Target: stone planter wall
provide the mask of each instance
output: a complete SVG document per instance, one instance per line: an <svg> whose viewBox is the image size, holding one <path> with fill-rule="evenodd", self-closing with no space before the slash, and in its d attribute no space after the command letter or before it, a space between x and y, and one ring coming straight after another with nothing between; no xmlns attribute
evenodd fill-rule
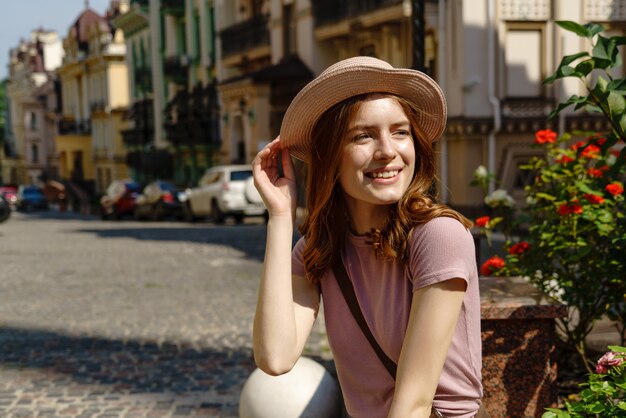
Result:
<svg viewBox="0 0 626 418"><path fill-rule="evenodd" d="M556 405L556 365L553 360L555 345L555 319L566 315L566 307L549 301L534 287L519 277L500 278L480 278L483 357L483 370L484 402L491 418L516 418L541 417L545 408Z"/></svg>

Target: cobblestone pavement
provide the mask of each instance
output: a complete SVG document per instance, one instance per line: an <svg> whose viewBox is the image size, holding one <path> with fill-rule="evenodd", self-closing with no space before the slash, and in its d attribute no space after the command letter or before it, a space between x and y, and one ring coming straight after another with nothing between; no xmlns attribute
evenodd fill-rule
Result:
<svg viewBox="0 0 626 418"><path fill-rule="evenodd" d="M0 229L0 417L70 417L82 418L203 416L208 417L236 417L241 388L254 367L251 351L251 326L265 241L265 225L253 220L243 225L186 224L173 222L145 223L132 221L104 222L94 217L52 212L29 214L15 213ZM306 354L325 362L329 357L322 321L318 322L307 347Z"/></svg>

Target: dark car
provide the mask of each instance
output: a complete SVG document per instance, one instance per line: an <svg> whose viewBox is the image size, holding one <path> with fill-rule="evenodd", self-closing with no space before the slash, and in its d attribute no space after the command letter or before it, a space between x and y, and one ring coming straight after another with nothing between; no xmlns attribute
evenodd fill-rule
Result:
<svg viewBox="0 0 626 418"><path fill-rule="evenodd" d="M26 211L39 210L48 210L48 202L41 188L34 186L19 186L18 190L16 206L18 210Z"/></svg>
<svg viewBox="0 0 626 418"><path fill-rule="evenodd" d="M140 190L139 184L131 180L114 180L107 188L105 193L100 200L101 215L102 219L120 219L124 216L131 216L134 211L136 199Z"/></svg>
<svg viewBox="0 0 626 418"><path fill-rule="evenodd" d="M148 184L137 198L134 210L134 218L140 220L146 219L158 221L166 217L174 217L181 220L183 214L183 210L179 195L181 192L173 183L161 180L157 180Z"/></svg>
<svg viewBox="0 0 626 418"><path fill-rule="evenodd" d="M4 222L5 221L10 217L12 210L11 206L9 202L4 196L5 195L0 194L0 223Z"/></svg>

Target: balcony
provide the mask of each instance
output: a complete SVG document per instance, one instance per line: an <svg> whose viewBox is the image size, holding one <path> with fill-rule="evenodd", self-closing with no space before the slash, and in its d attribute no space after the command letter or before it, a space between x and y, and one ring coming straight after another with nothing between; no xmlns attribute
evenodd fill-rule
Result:
<svg viewBox="0 0 626 418"><path fill-rule="evenodd" d="M172 176L174 163L173 155L165 150L161 150L153 149L154 150L142 151L134 151L127 153L126 162L129 167L143 173L148 178L168 178Z"/></svg>
<svg viewBox="0 0 626 418"><path fill-rule="evenodd" d="M188 78L188 71L190 63L189 57L185 55L166 57L164 63L164 74L167 79L172 82L176 84L182 85L186 85Z"/></svg>
<svg viewBox="0 0 626 418"><path fill-rule="evenodd" d="M133 73L135 89L142 92L147 92L152 91L152 76L151 69L147 67L139 67L135 68Z"/></svg>
<svg viewBox="0 0 626 418"><path fill-rule="evenodd" d="M312 2L315 27L318 27L339 22L348 18L352 18L387 7L402 4L404 0L317 0Z"/></svg>
<svg viewBox="0 0 626 418"><path fill-rule="evenodd" d="M185 2L180 0L161 0L161 7L164 14L168 14L173 15L179 17L183 17L185 13Z"/></svg>
<svg viewBox="0 0 626 418"><path fill-rule="evenodd" d="M223 30L220 34L222 53L224 57L242 53L261 46L270 46L270 36L268 24L269 20L269 15L259 15L248 20L238 23Z"/></svg>
<svg viewBox="0 0 626 418"><path fill-rule="evenodd" d="M133 103L125 117L125 119L134 121L134 128L126 129L121 131L122 139L125 145L131 147L142 147L152 142L153 138L153 103L151 99L147 99Z"/></svg>
<svg viewBox="0 0 626 418"><path fill-rule="evenodd" d="M106 104L104 100L98 100L100 101L95 101L90 104L90 110L92 113L99 112L104 112L106 109Z"/></svg>
<svg viewBox="0 0 626 418"><path fill-rule="evenodd" d="M58 129L59 135L91 135L91 121L89 120L76 121L72 119L64 119L59 122Z"/></svg>
<svg viewBox="0 0 626 418"><path fill-rule="evenodd" d="M546 118L555 107L555 100L550 98L507 98L502 101L502 116L505 118Z"/></svg>
<svg viewBox="0 0 626 418"><path fill-rule="evenodd" d="M168 139L174 146L213 145L219 145L218 125L219 111L215 87L211 85L204 87L197 85L191 93L186 90L182 90L169 102L164 110L164 126Z"/></svg>

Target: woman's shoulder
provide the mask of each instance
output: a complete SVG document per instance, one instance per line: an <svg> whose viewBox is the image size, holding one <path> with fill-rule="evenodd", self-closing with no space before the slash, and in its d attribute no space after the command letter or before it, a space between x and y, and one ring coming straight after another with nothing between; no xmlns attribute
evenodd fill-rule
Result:
<svg viewBox="0 0 626 418"><path fill-rule="evenodd" d="M414 234L439 234L448 233L453 234L466 235L469 231L460 221L455 218L448 216L439 216L419 225L414 228Z"/></svg>
<svg viewBox="0 0 626 418"><path fill-rule="evenodd" d="M454 218L446 216L439 216L415 227L412 232L410 237L411 245L415 250L416 247L421 248L446 247L451 248L473 246L473 238L470 231L458 220Z"/></svg>

